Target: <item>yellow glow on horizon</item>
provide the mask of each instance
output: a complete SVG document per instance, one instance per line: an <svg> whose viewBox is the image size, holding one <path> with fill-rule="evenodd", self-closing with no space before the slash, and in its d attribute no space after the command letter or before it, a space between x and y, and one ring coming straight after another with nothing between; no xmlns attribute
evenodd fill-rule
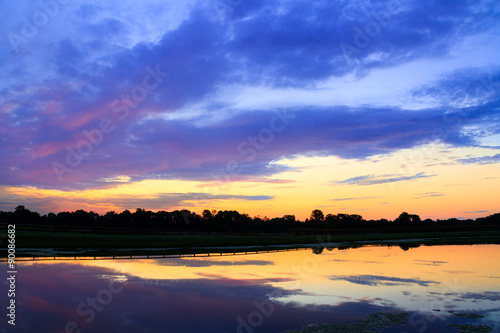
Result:
<svg viewBox="0 0 500 333"><path fill-rule="evenodd" d="M205 209L214 210L234 210L254 216L280 217L286 214L291 214L302 220L308 217L313 209L320 209L326 214L348 213L362 215L365 219L396 218L403 210L426 218L475 217L488 215L500 211L496 190L500 185L500 176L497 164L460 164L456 160L472 157L488 156L491 150L478 148L450 148L438 143L396 152L392 154L375 156L365 160L343 159L336 157L311 157L301 156L291 159L281 159L276 163L296 169L269 177L243 181L238 177L229 178L227 182L207 181L164 180L154 179L132 182L118 182L103 188L75 191L66 191L26 187L1 187L0 193L8 197L22 198L53 199L54 205L46 209L56 211L83 209L104 213L110 210L135 210L135 200L147 203L148 199L158 199L162 195L170 193L185 195L178 205L165 202L165 207L143 205L143 209L160 210L188 209L199 214ZM246 200L246 196L271 196L270 200ZM360 182L373 182L367 185L353 183ZM120 180L126 180L125 176L121 176Z"/></svg>

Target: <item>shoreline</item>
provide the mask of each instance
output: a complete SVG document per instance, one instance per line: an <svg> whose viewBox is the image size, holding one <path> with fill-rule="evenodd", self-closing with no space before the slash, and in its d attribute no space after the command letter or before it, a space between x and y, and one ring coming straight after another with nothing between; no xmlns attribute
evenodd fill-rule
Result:
<svg viewBox="0 0 500 333"><path fill-rule="evenodd" d="M28 233L19 232L17 239L16 260L36 260L32 258L42 258L70 257L74 259L84 257L128 257L160 256L203 255L260 252L275 252L280 250L311 249L315 253L321 253L324 248L338 250L368 246L398 246L405 250L421 246L450 245L500 244L500 231L488 232L462 232L440 233L424 235L421 233L382 234L334 235L289 236L222 236L218 235L210 236L165 236L95 235L76 234ZM8 258L1 256L0 261L6 261ZM36 237L29 239L25 236Z"/></svg>

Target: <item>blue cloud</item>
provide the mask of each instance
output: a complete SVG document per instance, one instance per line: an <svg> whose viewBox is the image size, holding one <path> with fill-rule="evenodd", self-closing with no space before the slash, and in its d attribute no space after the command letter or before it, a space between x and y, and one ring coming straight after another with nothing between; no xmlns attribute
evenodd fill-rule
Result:
<svg viewBox="0 0 500 333"><path fill-rule="evenodd" d="M156 209L167 209L170 207L174 207L183 206L188 207L196 204L196 203L222 200L236 200L259 201L273 200L273 196L263 195L246 196L244 195L217 195L205 193L163 193L150 198L139 198L133 197L114 199L112 201L115 205L126 208L127 207L142 207L153 210Z"/></svg>
<svg viewBox="0 0 500 333"><path fill-rule="evenodd" d="M358 197L346 198L342 198L330 199L330 201L343 201L358 200L362 200L378 198L381 196L377 196L375 197Z"/></svg>
<svg viewBox="0 0 500 333"><path fill-rule="evenodd" d="M487 164L500 163L500 154L495 154L497 155L490 156L476 157L472 158L458 159L458 163L459 162L463 164Z"/></svg>
<svg viewBox="0 0 500 333"><path fill-rule="evenodd" d="M444 194L437 192L429 192L425 193L419 193L413 198L416 199L420 199L424 198L433 197L444 196Z"/></svg>
<svg viewBox="0 0 500 333"><path fill-rule="evenodd" d="M221 261L217 260L197 259L191 259L176 258L172 259L163 259L155 260L156 264L160 266L172 266L195 267L202 267L225 266L250 266L254 265L263 266L271 266L275 263L271 261L261 260L256 260L234 261Z"/></svg>
<svg viewBox="0 0 500 333"><path fill-rule="evenodd" d="M493 122L500 112L495 103L479 107L468 113L466 108L459 113L468 115L466 119L447 116L445 110L435 109L412 111L384 108L349 108L345 107L319 108L295 108L287 110L287 114L293 116L283 130L257 139L263 128L269 133L270 120L275 116L274 112L263 110L240 113L207 127L200 127L192 120L146 120L123 123L116 115L110 114L117 130L105 135L100 145L94 147L91 155L83 158L81 163L67 179L72 181L63 185L76 187L98 185L98 179L119 174L128 175L135 179L153 177L167 179L196 179L211 180L223 177L233 180L246 176L267 176L295 170L272 162L283 157L292 157L298 155L334 155L339 157L360 159L438 141L457 147L479 146L475 133L460 133L463 126L478 126ZM29 164L23 164L23 142L15 139L16 135L34 130L28 126L17 127L5 137L4 156L11 166L18 167L17 176L3 177L4 184L28 183L40 186L61 186L50 165L54 160L64 164L68 153L66 146L76 148L78 142L85 139L81 132L69 130L61 130L51 125L49 117L40 126L51 129L48 133L37 131L32 135L39 148L60 142L60 148L45 156L40 156ZM368 176L364 178L345 180L344 183L374 184L407 180L430 176L421 174L409 176L386 175L379 179ZM460 162L494 162L497 156L490 159L466 160ZM37 177L33 170L44 171L47 176L42 178ZM87 130L98 128L99 122L97 118ZM36 112L26 111L25 116L37 117Z"/></svg>
<svg viewBox="0 0 500 333"><path fill-rule="evenodd" d="M422 280L418 278L413 279L409 278L401 278L384 276L374 275L351 275L347 276L334 276L328 277L332 280L337 281L341 280L357 284L371 286L406 286L414 284L425 287L436 284L440 284L438 282L426 280Z"/></svg>
<svg viewBox="0 0 500 333"><path fill-rule="evenodd" d="M492 3L487 4L484 8L469 4L457 4L450 1L435 3L400 2L396 1L389 2L382 1L360 2L353 6L341 6L327 2L294 1L285 3L269 5L262 8L260 15L249 16L245 20L234 22L233 48L240 57L238 64L254 74L253 79L262 81L262 76L267 77L270 84L287 85L295 85L304 80L313 80L322 79L332 75L342 75L353 70L380 67L413 59L417 57L442 55L446 54L455 42L466 35L486 31L497 25L494 18L499 16ZM349 45L354 51L347 53L358 61L346 61L345 48L341 45ZM371 59L374 54L385 54L383 61ZM477 15L478 11L483 14L496 13L488 17ZM464 17L474 17L466 22L460 19Z"/></svg>
<svg viewBox="0 0 500 333"><path fill-rule="evenodd" d="M494 100L500 99L500 72L499 68L485 67L487 68L470 68L458 70L435 82L427 83L419 87L415 88L410 92L411 96L418 100L419 99L432 100L440 105L482 104ZM469 115L463 114L464 119Z"/></svg>
<svg viewBox="0 0 500 333"><path fill-rule="evenodd" d="M177 26L167 28L157 24L158 38L137 34L136 26L150 22L150 17L135 15L132 21L129 13L105 11L104 5L92 6L77 1L70 4L27 44L28 53L19 56L7 45L1 44L0 58L5 67L0 87L2 145L0 149L0 183L6 185L28 185L62 189L106 186L99 179L125 173L136 180L157 176L173 179L208 179L236 162L240 166L231 179L260 176L264 177L293 170L273 163L281 158L302 155L361 159L437 141L455 147L477 147L486 134L466 132L463 128L478 127L489 133L499 133L500 100L498 85L500 74L498 67L486 60L447 75L434 82L426 82L410 91L409 101L432 100L436 106L416 110L388 104L384 107L339 105L333 100L329 106L317 106L313 99L308 106L291 108L294 119L267 144L251 147L249 138L258 136L262 129L269 128L269 120L278 108L275 104L263 109L231 109L231 105L211 99L225 88L234 86L293 87L314 91L326 80L345 76L364 77L375 71L417 60L448 57L455 46L467 39L481 34L488 35L498 27L500 14L493 1L478 3L396 1L389 3L382 1L361 2L351 5L322 1L313 3L303 0L268 2L261 0L240 2L224 11L222 22L201 2L193 6ZM52 162L65 163L68 145L74 149L84 138L82 131L96 129L103 118L111 118L115 127L80 165L61 183L53 171ZM130 106L130 96L143 82L149 66L169 74L138 105ZM0 33L4 36L21 28L19 17L32 15L35 9L21 4L2 4L12 16L0 21ZM117 99L129 104L129 113L122 120L109 107ZM199 103L210 106L200 108L198 117L162 119L196 107ZM377 183L410 180L386 174L386 179L353 179L354 182ZM490 158L464 159L459 163L497 163L496 155ZM356 48L347 58L342 45L350 45ZM134 15L137 4L127 3ZM364 37L366 46L356 45ZM64 23L66 29L56 29Z"/></svg>
<svg viewBox="0 0 500 333"><path fill-rule="evenodd" d="M434 261L424 260L420 260L416 259L418 260L413 260L415 261L417 265L421 265L438 266L443 266L441 265L446 264L449 262L441 261Z"/></svg>
<svg viewBox="0 0 500 333"><path fill-rule="evenodd" d="M436 175L427 175L424 171L415 175L409 176L400 176L392 174L382 175L376 176L378 175L368 175L355 177L340 181L331 181L331 183L336 184L359 185L365 186L372 185L376 185L395 182L411 180L422 178L432 177Z"/></svg>
<svg viewBox="0 0 500 333"><path fill-rule="evenodd" d="M163 193L150 196L146 198L134 196L122 196L118 198L109 199L111 204L122 209L131 209L139 207L150 210L167 210L178 209L179 206L189 208L198 204L204 204L215 201L237 200L248 201L264 201L273 200L275 196L263 195L236 195L212 194L199 192L197 193ZM59 204L61 209L68 209L64 207L76 205L82 207L89 205L97 205L103 202L101 198L70 198L62 196L49 196L41 198L34 196L23 196L7 192L0 186L0 210L11 211L21 203L31 210L46 213L49 207L55 203Z"/></svg>
<svg viewBox="0 0 500 333"><path fill-rule="evenodd" d="M468 214L484 213L490 212L489 211L489 210L479 210L475 211L469 211L463 212L461 213Z"/></svg>

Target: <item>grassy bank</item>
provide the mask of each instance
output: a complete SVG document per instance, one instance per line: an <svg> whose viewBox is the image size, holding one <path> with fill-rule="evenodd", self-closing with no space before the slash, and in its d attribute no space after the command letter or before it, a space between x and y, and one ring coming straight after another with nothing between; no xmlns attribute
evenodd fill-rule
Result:
<svg viewBox="0 0 500 333"><path fill-rule="evenodd" d="M462 232L370 234L348 235L300 235L296 236L232 235L118 235L36 232L17 231L16 236L16 246L19 256L44 256L42 249L52 249L64 255L132 255L178 253L200 253L215 249L219 252L233 252L232 249L243 246L261 249L274 245L286 245L291 248L301 244L312 244L320 247L322 243L339 243L343 246L351 246L368 241L378 243L391 243L398 246L400 240L404 240L419 239L415 244L464 244L487 243L500 243L500 231L493 231ZM420 240L425 238L425 242Z"/></svg>

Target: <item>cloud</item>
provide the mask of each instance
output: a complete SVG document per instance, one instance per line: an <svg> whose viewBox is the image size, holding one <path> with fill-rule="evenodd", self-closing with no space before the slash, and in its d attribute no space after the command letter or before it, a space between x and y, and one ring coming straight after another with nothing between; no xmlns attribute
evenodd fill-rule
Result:
<svg viewBox="0 0 500 333"><path fill-rule="evenodd" d="M491 68L479 68L462 68L451 72L432 82L424 84L410 91L411 98L420 99L424 99L428 104L431 99L434 104L458 107L475 106L490 102L490 100L499 98L500 74L496 68L493 72ZM465 113L461 115L464 119L469 116Z"/></svg>
<svg viewBox="0 0 500 333"><path fill-rule="evenodd" d="M172 266L195 267L201 267L224 266L250 266L254 265L263 266L273 265L274 263L270 261L260 260L233 261L222 261L203 259L186 259L177 258L164 260L166 259L157 260L156 263L161 266Z"/></svg>
<svg viewBox="0 0 500 333"><path fill-rule="evenodd" d="M431 197L435 197L444 196L444 194L437 192L428 192L424 193L419 193L413 198L415 199L419 199Z"/></svg>
<svg viewBox="0 0 500 333"><path fill-rule="evenodd" d="M26 206L28 209L42 213L48 213L49 208L53 211L66 211L74 209L96 210L96 206L106 210L110 207L117 207L124 210L138 207L149 210L166 210L179 209L179 207L189 208L191 206L207 204L211 202L230 200L255 201L262 201L273 200L274 196L264 195L229 195L221 194L217 195L213 194L199 192L181 193L160 193L148 196L122 195L118 197L107 198L105 197L93 198L59 195L49 195L44 197L20 195L10 191L9 188L0 188L0 210L13 211L15 207L21 204Z"/></svg>
<svg viewBox="0 0 500 333"><path fill-rule="evenodd" d="M341 275L337 276L332 276L328 277L332 280L337 281L341 280L350 282L356 284L372 286L406 286L414 284L426 287L434 284L438 284L438 282L417 279L400 278L394 277L390 277L375 275L354 275L344 276Z"/></svg>
<svg viewBox="0 0 500 333"><path fill-rule="evenodd" d="M500 154L498 154L491 156L473 157L462 159L458 159L458 162L464 164L487 164L500 163Z"/></svg>
<svg viewBox="0 0 500 333"><path fill-rule="evenodd" d="M460 294L460 297L464 300L471 300L476 301L480 300L499 301L500 299L500 292L490 291L486 291L482 292L468 292Z"/></svg>
<svg viewBox="0 0 500 333"><path fill-rule="evenodd" d="M389 183L403 181L432 177L436 175L428 175L424 172L422 172L411 176L399 176L394 174L378 175L380 176L375 175L371 175L361 176L355 177L340 181L331 181L332 184L337 184L358 185L363 186L384 184L385 183Z"/></svg>
<svg viewBox="0 0 500 333"><path fill-rule="evenodd" d="M275 160L303 155L361 159L438 141L453 147L477 147L485 134L463 130L473 126L485 129L487 133L498 133L500 65L495 55L498 10L493 2L459 4L447 2L437 4L412 1L403 3L361 2L353 5L284 0L271 3L263 1L246 1L222 11L200 1L155 1L91 5L76 0L60 8L60 12L16 53L7 42L0 46L0 59L4 65L4 79L0 81L1 184L63 189L80 189L110 185L107 181L119 175L137 179L207 179L236 162L239 167L230 179L258 178L296 170L274 164ZM5 37L10 32L20 33L24 17L30 17L41 8L17 4L6 4L9 14L0 23L0 31ZM381 29L361 47L356 45L361 31L371 24ZM103 119L113 127L100 138L88 135L100 129ZM284 107L294 118L273 118ZM499 160L493 155L491 160L461 161L465 163L484 163ZM341 45L350 45L356 49L348 56ZM53 163L65 166L58 176ZM368 94L377 87L386 92L381 98L380 92Z"/></svg>
<svg viewBox="0 0 500 333"><path fill-rule="evenodd" d="M379 261L368 261L354 260L338 259L333 259L328 261L339 262L348 262L363 263L367 264L376 263L382 263Z"/></svg>
<svg viewBox="0 0 500 333"><path fill-rule="evenodd" d="M449 262L442 261L438 261L420 260L413 260L415 261L417 265L422 265L439 266L443 266L441 265L445 264Z"/></svg>
<svg viewBox="0 0 500 333"><path fill-rule="evenodd" d="M482 213L486 213L490 211L488 210L479 210L477 211L469 211L463 212L461 213L468 214Z"/></svg>
<svg viewBox="0 0 500 333"><path fill-rule="evenodd" d="M482 292L452 292L444 293L428 292L428 294L435 296L439 300L446 299L455 302L472 302L476 303L482 301L490 301L495 302L500 300L500 292L492 291L484 291Z"/></svg>
<svg viewBox="0 0 500 333"><path fill-rule="evenodd" d="M110 199L109 202L125 209L127 207L139 207L149 209L167 209L173 207L180 207L178 206L189 207L200 203L212 201L234 200L261 201L272 200L274 196L262 195L225 195L223 194L217 195L205 193L196 193L163 193L155 195L149 198L137 198L136 196L132 196Z"/></svg>
<svg viewBox="0 0 500 333"><path fill-rule="evenodd" d="M126 183L130 182L131 178L128 176L124 175L120 175L110 178L103 178L104 182L117 183Z"/></svg>
<svg viewBox="0 0 500 333"><path fill-rule="evenodd" d="M360 197L346 198L342 198L330 199L330 201L345 201L358 200L362 200L378 198L381 196L376 196L374 197Z"/></svg>

